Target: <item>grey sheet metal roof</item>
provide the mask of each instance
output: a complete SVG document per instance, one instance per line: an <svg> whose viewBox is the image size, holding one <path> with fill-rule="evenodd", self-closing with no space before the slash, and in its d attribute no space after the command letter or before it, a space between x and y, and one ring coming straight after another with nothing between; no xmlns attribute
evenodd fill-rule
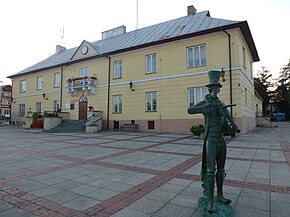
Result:
<svg viewBox="0 0 290 217"><path fill-rule="evenodd" d="M77 47L63 51L57 54L54 54L46 59L9 77L12 78L23 74L30 73L46 69L57 67L79 61L83 61L94 58L111 55L112 54L126 51L161 43L181 39L187 36L191 36L205 34L211 31L221 31L221 27L226 27L230 28L239 27L242 29L242 25L244 27L245 33L247 33L249 38L248 43L252 43L254 60L258 61L259 59L251 34L246 21L234 21L214 18L210 17L209 11L204 11L191 16L187 16L168 21L133 31L113 37L93 42L91 44L99 53L89 56L85 56L78 59L71 59L79 47Z"/></svg>

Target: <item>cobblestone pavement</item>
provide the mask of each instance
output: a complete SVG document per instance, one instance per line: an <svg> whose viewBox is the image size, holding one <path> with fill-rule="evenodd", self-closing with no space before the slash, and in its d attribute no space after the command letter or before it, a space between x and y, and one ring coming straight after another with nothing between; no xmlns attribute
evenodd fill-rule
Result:
<svg viewBox="0 0 290 217"><path fill-rule="evenodd" d="M0 217L69 217L107 216L120 217L190 217L201 216L197 204L198 200L202 193L199 173L200 165L203 140L184 134L149 133L129 132L111 132L107 131L95 134L82 134L78 133L64 134L34 133L24 133L22 129L2 126L0 132ZM290 123L279 123L279 128L259 128L228 141L228 153L226 165L227 175L224 188L226 196L233 200L232 205L235 209L237 217L290 217Z"/></svg>

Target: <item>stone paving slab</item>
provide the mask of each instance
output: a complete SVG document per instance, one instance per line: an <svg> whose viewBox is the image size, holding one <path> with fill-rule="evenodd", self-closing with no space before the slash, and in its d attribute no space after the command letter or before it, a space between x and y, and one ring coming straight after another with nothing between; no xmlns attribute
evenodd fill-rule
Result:
<svg viewBox="0 0 290 217"><path fill-rule="evenodd" d="M45 133L24 133L22 129L18 129L11 127L0 127L0 217L32 217L36 216L47 217L86 217L90 216L137 217L196 217L201 215L198 205L198 199L203 195L200 178L201 156L203 140L188 134L152 133L113 131L105 131L95 134L70 133L66 134L58 133L53 134ZM224 195L231 199L237 217L282 217L290 217L290 123L279 123L279 128L257 128L252 131L233 139L227 138L228 152L226 166L227 176L224 185Z"/></svg>

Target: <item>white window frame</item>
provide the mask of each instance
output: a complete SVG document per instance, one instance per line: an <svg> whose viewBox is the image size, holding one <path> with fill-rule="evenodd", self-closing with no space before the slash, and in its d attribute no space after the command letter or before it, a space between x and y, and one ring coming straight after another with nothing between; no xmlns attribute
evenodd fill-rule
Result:
<svg viewBox="0 0 290 217"><path fill-rule="evenodd" d="M41 102L36 102L36 112L40 114L41 112Z"/></svg>
<svg viewBox="0 0 290 217"><path fill-rule="evenodd" d="M80 68L80 76L81 78L86 77L90 76L89 75L89 71L88 67L83 67L85 68Z"/></svg>
<svg viewBox="0 0 290 217"><path fill-rule="evenodd" d="M146 112L156 112L157 110L157 91L151 91L153 92L148 92L144 93L146 94L146 104L145 106Z"/></svg>
<svg viewBox="0 0 290 217"><path fill-rule="evenodd" d="M43 80L42 76L38 76L40 77L37 77L37 90L42 90L43 86Z"/></svg>
<svg viewBox="0 0 290 217"><path fill-rule="evenodd" d="M145 74L149 74L156 73L157 71L157 56L155 52L154 54L152 54L146 55L146 70Z"/></svg>
<svg viewBox="0 0 290 217"><path fill-rule="evenodd" d="M26 80L21 80L20 83L20 93L25 93L26 91Z"/></svg>
<svg viewBox="0 0 290 217"><path fill-rule="evenodd" d="M19 104L19 115L17 116L21 117L24 117L25 115L25 104Z"/></svg>
<svg viewBox="0 0 290 217"><path fill-rule="evenodd" d="M122 70L123 72L122 68L123 69L122 65L122 61L120 59L119 61L115 61L113 62L114 70L114 74L113 78L115 79L119 79L122 78Z"/></svg>
<svg viewBox="0 0 290 217"><path fill-rule="evenodd" d="M190 46L192 47L187 47L187 68L191 68L195 67L204 66L207 64L206 57L206 44L200 44L202 45Z"/></svg>
<svg viewBox="0 0 290 217"><path fill-rule="evenodd" d="M54 74L54 86L55 88L60 87L60 81L61 83L60 78L60 72L58 72Z"/></svg>
<svg viewBox="0 0 290 217"><path fill-rule="evenodd" d="M113 112L116 113L122 113L122 95L114 95L113 98L113 105L114 103Z"/></svg>
<svg viewBox="0 0 290 217"><path fill-rule="evenodd" d="M205 99L205 97L208 93L208 88L206 87L190 87L192 88L188 88L187 93L188 91L188 107L190 107L194 105L195 105L201 101Z"/></svg>
<svg viewBox="0 0 290 217"><path fill-rule="evenodd" d="M60 107L60 105L59 100L54 100L53 103L53 111L58 112L58 110Z"/></svg>

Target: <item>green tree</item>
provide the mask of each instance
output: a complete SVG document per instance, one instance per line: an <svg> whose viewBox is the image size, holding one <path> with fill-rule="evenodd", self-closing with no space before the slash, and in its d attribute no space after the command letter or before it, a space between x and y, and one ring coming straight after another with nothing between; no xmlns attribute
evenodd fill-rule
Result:
<svg viewBox="0 0 290 217"><path fill-rule="evenodd" d="M287 121L288 120L290 119L290 59L288 63L288 64L283 67L280 72L277 80L275 92L273 99L275 106L278 110L280 112L285 113Z"/></svg>
<svg viewBox="0 0 290 217"><path fill-rule="evenodd" d="M262 67L262 70L258 71L258 73L257 77L254 78L254 82L255 88L263 99L263 111L265 112L268 105L271 101L271 99L273 95L273 86L274 86L272 82L272 75L269 70L268 70L264 67Z"/></svg>

